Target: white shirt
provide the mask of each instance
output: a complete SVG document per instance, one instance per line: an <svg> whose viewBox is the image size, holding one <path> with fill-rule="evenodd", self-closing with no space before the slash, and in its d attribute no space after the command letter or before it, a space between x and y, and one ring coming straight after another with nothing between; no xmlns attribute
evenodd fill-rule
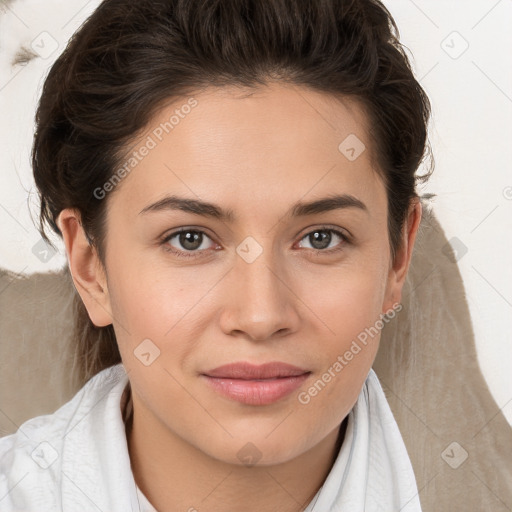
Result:
<svg viewBox="0 0 512 512"><path fill-rule="evenodd" d="M150 512L156 511L136 485L131 469L125 430L127 388L129 381L123 365L120 363L102 371L88 381L76 395L53 414L37 417L24 422L15 434L0 438L0 512L127 512L131 511ZM421 512L414 473L403 441L376 374L371 369L355 405L350 411L344 440L335 462L323 485L304 512L399 512Z"/></svg>

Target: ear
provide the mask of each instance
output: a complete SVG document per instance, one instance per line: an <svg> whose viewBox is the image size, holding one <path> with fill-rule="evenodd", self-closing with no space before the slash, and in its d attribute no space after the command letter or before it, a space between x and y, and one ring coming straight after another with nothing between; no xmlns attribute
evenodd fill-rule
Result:
<svg viewBox="0 0 512 512"><path fill-rule="evenodd" d="M402 230L401 246L397 251L394 261L392 262L388 277L382 314L390 311L393 307L393 305L401 302L402 290L409 268L412 256L417 233L420 223L422 215L422 206L419 198L415 197L411 202L409 207L408 216Z"/></svg>
<svg viewBox="0 0 512 512"><path fill-rule="evenodd" d="M70 270L74 284L88 312L91 321L98 327L103 327L112 323L112 315L105 271L95 249L89 242L82 227L80 213L75 209L68 208L61 211L56 222L62 234L66 249Z"/></svg>

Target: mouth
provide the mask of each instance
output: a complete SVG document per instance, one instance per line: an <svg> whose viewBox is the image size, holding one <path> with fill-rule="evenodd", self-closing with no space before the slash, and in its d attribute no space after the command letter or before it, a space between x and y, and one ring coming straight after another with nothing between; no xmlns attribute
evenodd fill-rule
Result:
<svg viewBox="0 0 512 512"><path fill-rule="evenodd" d="M267 405L278 401L289 395L304 383L310 375L310 371L282 362L273 362L260 365L255 365L245 362L240 362L224 365L201 374L211 388L225 397L238 402L250 405Z"/></svg>

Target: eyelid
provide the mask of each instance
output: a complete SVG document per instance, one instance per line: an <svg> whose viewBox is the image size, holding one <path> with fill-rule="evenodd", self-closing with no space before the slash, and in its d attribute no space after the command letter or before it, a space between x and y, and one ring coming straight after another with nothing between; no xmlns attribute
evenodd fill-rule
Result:
<svg viewBox="0 0 512 512"><path fill-rule="evenodd" d="M353 237L351 233L345 228L335 225L314 225L306 228L302 230L303 234L298 236L299 240L301 240L306 236L316 231L331 231L337 233L341 236L348 241L352 241Z"/></svg>
<svg viewBox="0 0 512 512"><path fill-rule="evenodd" d="M199 227L193 226L185 226L174 229L166 232L158 238L162 241L166 241L183 232L193 231L201 233L209 238L213 241L214 238L205 227Z"/></svg>

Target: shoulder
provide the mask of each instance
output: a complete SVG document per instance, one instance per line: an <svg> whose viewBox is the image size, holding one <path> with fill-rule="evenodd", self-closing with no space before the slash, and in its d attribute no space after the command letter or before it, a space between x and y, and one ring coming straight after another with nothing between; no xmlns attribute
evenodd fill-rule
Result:
<svg viewBox="0 0 512 512"><path fill-rule="evenodd" d="M97 416L91 413L94 407L116 387L127 383L127 375L121 363L102 371L93 377L78 391L74 397L52 414L35 417L23 423L15 433L0 439L0 512L15 510L41 510L51 510L53 505L58 507L59 489L62 478L62 461L66 450L73 448L72 443L76 442L76 436L69 435L79 423L83 427L97 420Z"/></svg>

